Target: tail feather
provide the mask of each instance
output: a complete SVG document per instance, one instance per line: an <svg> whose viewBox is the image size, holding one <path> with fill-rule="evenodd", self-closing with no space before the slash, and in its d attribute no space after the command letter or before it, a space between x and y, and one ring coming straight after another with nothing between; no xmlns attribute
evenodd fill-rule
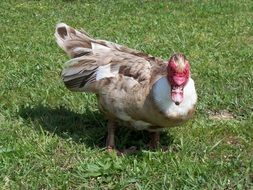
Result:
<svg viewBox="0 0 253 190"><path fill-rule="evenodd" d="M69 26L64 23L58 23L56 27L55 34L56 40L58 45L72 58L78 57L91 53L91 52L92 44L91 46L92 39L87 33L83 31L81 32Z"/></svg>
<svg viewBox="0 0 253 190"><path fill-rule="evenodd" d="M72 58L74 58L89 54L93 52L95 52L97 47L120 51L140 57L141 57L147 60L150 59L154 59L154 57L148 54L141 52L137 50L122 46L118 44L104 40L93 39L84 31L83 30L79 31L71 27L64 23L60 23L56 25L55 35L56 39L59 46Z"/></svg>

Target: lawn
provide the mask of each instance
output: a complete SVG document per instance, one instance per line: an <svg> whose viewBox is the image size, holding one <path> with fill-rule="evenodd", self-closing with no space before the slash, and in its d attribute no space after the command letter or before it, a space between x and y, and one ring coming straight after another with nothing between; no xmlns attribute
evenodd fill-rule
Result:
<svg viewBox="0 0 253 190"><path fill-rule="evenodd" d="M97 1L65 0L47 1L1 0L0 5L0 90L0 189L159 189L251 189L253 185L253 50L253 5L251 0L231 0L217 1L211 0L151 1L145 0ZM118 157L114 154L109 154L104 150L106 133L106 121L98 110L95 95L69 92L61 81L60 72L68 58L57 45L54 38L54 29L57 22L64 22L77 28L83 28L95 37L112 41L167 59L174 52L183 52L191 62L191 72L196 84L199 99L195 118L180 127L167 130L162 135L162 144L170 146L168 152L149 151L145 146L149 139L147 132L136 132L123 128L118 131L117 144L120 148L136 145L142 150L137 154Z"/></svg>

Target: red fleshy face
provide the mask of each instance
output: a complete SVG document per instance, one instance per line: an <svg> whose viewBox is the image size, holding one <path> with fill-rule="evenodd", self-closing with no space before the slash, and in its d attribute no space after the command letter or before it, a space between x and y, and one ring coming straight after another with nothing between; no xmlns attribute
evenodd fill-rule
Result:
<svg viewBox="0 0 253 190"><path fill-rule="evenodd" d="M170 59L168 63L168 68L167 66L168 74L168 81L170 82L171 88L171 95L172 101L174 101L178 106L183 100L183 89L187 82L188 82L190 75L190 66L188 61L183 54L174 54Z"/></svg>
<svg viewBox="0 0 253 190"><path fill-rule="evenodd" d="M169 61L167 69L168 69L168 79L171 85L176 86L184 86L187 82L189 78L190 72L190 66L188 60L186 60L182 54L174 54Z"/></svg>

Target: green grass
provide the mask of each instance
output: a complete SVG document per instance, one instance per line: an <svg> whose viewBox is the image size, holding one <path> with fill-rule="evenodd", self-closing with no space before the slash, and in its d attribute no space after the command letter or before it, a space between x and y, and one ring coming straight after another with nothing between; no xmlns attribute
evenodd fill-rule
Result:
<svg viewBox="0 0 253 190"><path fill-rule="evenodd" d="M115 1L45 1L1 0L0 5L0 85L0 189L146 189L251 189L253 185L253 105L252 101L253 77L253 5L251 0L210 1L206 0L170 1ZM162 57L167 58L174 52L184 52L190 61L192 68L192 76L196 82L199 99L195 118L183 126L171 129L163 134L162 143L170 147L168 152L148 151L144 145L149 140L146 132L134 132L127 129L120 129L117 139L120 148L137 145L144 150L135 155L119 157L105 152L106 123L102 115L98 110L96 100L93 95L69 92L59 77L64 62L69 58L57 47L53 34L57 22L65 22L77 28L84 28L95 37L112 41ZM210 116L223 111L232 114L234 118L217 120Z"/></svg>

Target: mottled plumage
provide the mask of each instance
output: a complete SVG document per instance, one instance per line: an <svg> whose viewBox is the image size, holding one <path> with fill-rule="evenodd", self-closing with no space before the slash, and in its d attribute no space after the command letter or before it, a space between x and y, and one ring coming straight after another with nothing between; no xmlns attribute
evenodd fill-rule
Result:
<svg viewBox="0 0 253 190"><path fill-rule="evenodd" d="M55 35L58 44L72 59L66 63L62 73L62 78L67 88L72 91L91 92L97 95L100 109L106 116L110 122L109 128L118 121L123 121L127 126L131 126L139 130L144 130L154 131L175 126L189 119L192 115L194 111L197 98L193 80L190 78L183 88L184 98L180 105L176 105L171 99L171 93L172 89L168 77L168 63L159 58L110 42L102 40L96 40L88 36L86 32L81 32L74 29L65 24L61 23L57 25ZM180 63L178 67L180 71L184 69L184 64L185 58L180 55L175 54L173 59Z"/></svg>

